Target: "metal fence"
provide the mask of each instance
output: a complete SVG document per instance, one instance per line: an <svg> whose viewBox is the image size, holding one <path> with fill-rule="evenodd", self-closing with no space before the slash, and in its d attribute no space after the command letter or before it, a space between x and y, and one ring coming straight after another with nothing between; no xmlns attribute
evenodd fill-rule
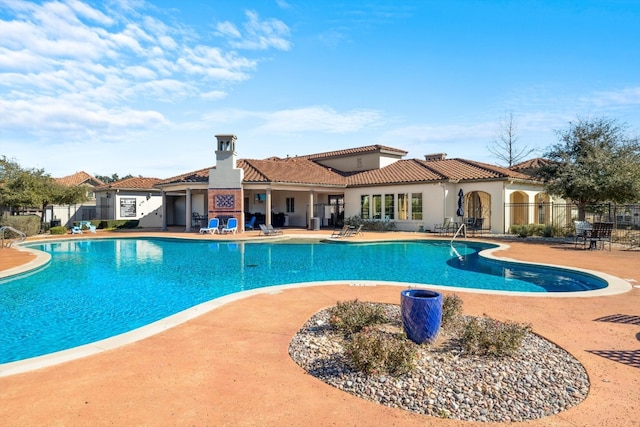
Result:
<svg viewBox="0 0 640 427"><path fill-rule="evenodd" d="M554 203L505 203L505 218L510 218L510 225L540 224L551 227L555 235L571 235L575 232L573 221L579 218L578 204ZM619 204L608 203L604 204L586 205L584 220L591 222L610 222L614 224L614 231L612 238L614 242L633 247L640 245L640 204Z"/></svg>

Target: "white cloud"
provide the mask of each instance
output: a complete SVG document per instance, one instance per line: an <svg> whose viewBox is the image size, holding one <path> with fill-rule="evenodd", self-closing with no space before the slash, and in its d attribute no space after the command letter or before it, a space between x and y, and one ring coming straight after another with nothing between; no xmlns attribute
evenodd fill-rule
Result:
<svg viewBox="0 0 640 427"><path fill-rule="evenodd" d="M485 122L481 123L466 123L442 125L417 125L402 127L386 132L384 139L393 140L404 140L416 143L427 143L453 141L463 139L470 139L481 138L490 139L494 137L496 130L496 124L491 122Z"/></svg>
<svg viewBox="0 0 640 427"><path fill-rule="evenodd" d="M346 134L377 126L382 122L382 113L371 110L354 110L340 113L327 106L310 106L302 108L281 110L272 112L264 111L254 111L234 109L228 109L212 111L204 115L203 120L208 123L218 123L227 126L233 126L234 122L247 121L255 122L255 132L259 133L280 135L307 132L316 132L332 134Z"/></svg>
<svg viewBox="0 0 640 427"><path fill-rule="evenodd" d="M176 104L185 100L205 100L212 102L226 97L230 84L249 79L257 67L259 60L201 41L196 31L160 14L152 16L158 10L140 1L113 1L101 6L78 0L44 1L40 3L7 1L0 0L3 18L0 22L0 89L3 94L0 104L0 133L4 142L9 136L34 143L45 141L56 143L80 141L122 141L143 129L155 130L175 126L170 117ZM249 14L245 38L260 40L262 49L281 48L287 45L288 28L278 20L260 20L256 14Z"/></svg>
<svg viewBox="0 0 640 427"><path fill-rule="evenodd" d="M68 0L67 2L70 7L77 12L81 16L85 17L95 22L100 23L104 25L110 25L114 23L112 19L101 12L79 1L75 0Z"/></svg>
<svg viewBox="0 0 640 427"><path fill-rule="evenodd" d="M241 33L233 23L227 21L223 22L217 24L216 29L220 35L227 37L233 38L237 38L237 39L241 38Z"/></svg>
<svg viewBox="0 0 640 427"><path fill-rule="evenodd" d="M261 50L265 50L271 48L282 50L289 50L291 46L289 39L290 32L288 26L281 21L276 19L261 20L255 11L245 11L248 21L243 24L244 35L234 24L228 22L223 22L218 24L216 28L219 35L228 38L231 46L238 49Z"/></svg>
<svg viewBox="0 0 640 427"><path fill-rule="evenodd" d="M600 107L608 107L615 108L633 106L640 106L640 87L628 87L616 90L597 92L590 97L582 98L582 101L586 104L591 104Z"/></svg>
<svg viewBox="0 0 640 427"><path fill-rule="evenodd" d="M333 109L325 106L312 106L312 107L284 110L266 114L262 116L266 123L258 128L266 132L284 133L313 131L331 133L351 133L361 130L366 127L376 126L380 123L382 115L379 112L367 110L358 110L339 113Z"/></svg>
<svg viewBox="0 0 640 427"><path fill-rule="evenodd" d="M216 100L225 98L227 95L227 93L223 91L217 90L213 91L207 92L203 92L199 95L204 99L211 100Z"/></svg>

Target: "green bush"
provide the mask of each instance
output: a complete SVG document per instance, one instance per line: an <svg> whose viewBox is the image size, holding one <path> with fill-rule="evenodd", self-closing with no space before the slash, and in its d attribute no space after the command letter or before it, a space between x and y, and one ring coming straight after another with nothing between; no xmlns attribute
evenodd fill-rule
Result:
<svg viewBox="0 0 640 427"><path fill-rule="evenodd" d="M537 224L528 224L524 225L512 225L509 230L509 233L517 235L520 237L538 236L551 237L557 234L558 230L551 225Z"/></svg>
<svg viewBox="0 0 640 427"><path fill-rule="evenodd" d="M463 348L467 353L477 355L504 356L510 356L516 353L521 346L525 336L531 331L531 326L512 322L500 322L496 320L487 318L470 318L463 326L460 338Z"/></svg>
<svg viewBox="0 0 640 427"><path fill-rule="evenodd" d="M345 355L352 365L357 369L368 374L377 374L386 373L394 375L400 375L414 369L417 358L417 346L400 334L393 334L368 327L352 336L345 344Z"/></svg>
<svg viewBox="0 0 640 427"><path fill-rule="evenodd" d="M363 228L369 231L392 231L396 230L396 224L394 221L386 220L366 220L357 215L355 216L346 218L343 224L357 227L363 224Z"/></svg>
<svg viewBox="0 0 640 427"><path fill-rule="evenodd" d="M92 221L92 224L97 225L97 229L133 229L139 227L139 220L101 220L97 221Z"/></svg>
<svg viewBox="0 0 640 427"><path fill-rule="evenodd" d="M62 226L54 226L49 229L50 234L55 235L60 235L68 233L66 227Z"/></svg>
<svg viewBox="0 0 640 427"><path fill-rule="evenodd" d="M41 218L36 215L12 215L10 216L0 216L0 226L9 226L24 233L28 236L38 235L40 231L41 222Z"/></svg>
<svg viewBox="0 0 640 427"><path fill-rule="evenodd" d="M444 295L443 297L442 320L441 324L443 328L450 328L455 329L459 325L462 315L462 308L463 302L461 298L454 294L452 295Z"/></svg>
<svg viewBox="0 0 640 427"><path fill-rule="evenodd" d="M331 326L345 334L349 334L357 332L370 325L383 323L387 321L383 308L379 305L369 303L361 302L356 299L352 301L338 302L336 306L331 308L329 312L330 317L329 322Z"/></svg>

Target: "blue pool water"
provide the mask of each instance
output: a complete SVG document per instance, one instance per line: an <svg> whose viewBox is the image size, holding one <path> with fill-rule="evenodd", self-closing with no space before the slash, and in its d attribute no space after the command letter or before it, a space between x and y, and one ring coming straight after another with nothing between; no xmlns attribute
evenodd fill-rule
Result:
<svg viewBox="0 0 640 427"><path fill-rule="evenodd" d="M130 331L214 298L250 289L291 283L340 280L350 283L360 280L393 281L469 288L533 292L582 291L607 287L606 282L594 276L568 270L486 260L478 256L478 252L493 245L476 243L456 244L452 249L448 242L402 242L367 244L303 243L233 243L163 239L101 239L54 242L29 246L52 254L50 265L36 272L0 280L0 364L51 353L96 341Z"/></svg>

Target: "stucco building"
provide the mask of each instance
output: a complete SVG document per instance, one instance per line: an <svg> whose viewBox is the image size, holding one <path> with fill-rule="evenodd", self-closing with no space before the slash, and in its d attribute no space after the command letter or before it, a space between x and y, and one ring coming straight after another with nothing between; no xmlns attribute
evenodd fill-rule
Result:
<svg viewBox="0 0 640 427"><path fill-rule="evenodd" d="M156 185L162 196L162 226L184 226L186 231L198 228L210 217L237 217L241 226L254 215L266 223L297 227L332 227L341 223L344 218L359 216L366 220L393 221L397 229L407 231L432 230L447 217L476 224L492 233L504 233L513 224L548 223L551 219L546 207L552 199L543 192L542 183L523 173L498 166L464 159L447 159L445 154L426 155L424 159L404 159L407 151L380 145L374 145L286 158L238 159L236 153L236 135L216 135L215 165L160 181ZM505 208L509 204L527 205L527 209L510 210Z"/></svg>

